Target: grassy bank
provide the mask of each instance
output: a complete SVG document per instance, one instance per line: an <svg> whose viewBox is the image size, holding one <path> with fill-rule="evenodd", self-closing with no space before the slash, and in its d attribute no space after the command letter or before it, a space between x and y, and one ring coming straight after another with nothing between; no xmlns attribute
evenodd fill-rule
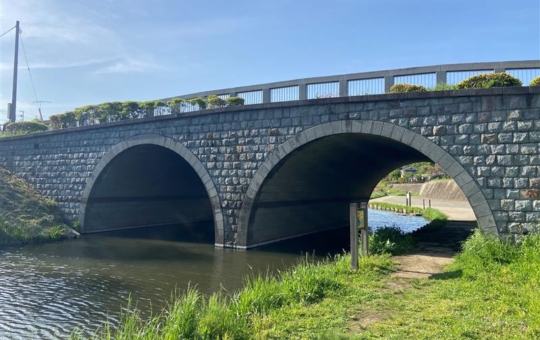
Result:
<svg viewBox="0 0 540 340"><path fill-rule="evenodd" d="M462 252L445 272L425 280L396 278L389 275L395 268L387 254L361 258L359 272L350 271L349 256L340 256L334 260L317 264L307 261L275 277L267 276L248 280L243 290L234 295L215 294L208 298L191 289L170 304L169 311L143 321L135 310L125 314L119 329L103 328L95 334L96 339L361 339L539 339L540 332L540 235L525 236L521 245L512 245L475 233L464 245ZM83 338L74 333L72 339Z"/></svg>
<svg viewBox="0 0 540 340"><path fill-rule="evenodd" d="M26 183L10 174L7 170L0 168L0 244L17 244L47 241L61 238L68 234L68 230L62 221L59 211L55 202L41 196Z"/></svg>

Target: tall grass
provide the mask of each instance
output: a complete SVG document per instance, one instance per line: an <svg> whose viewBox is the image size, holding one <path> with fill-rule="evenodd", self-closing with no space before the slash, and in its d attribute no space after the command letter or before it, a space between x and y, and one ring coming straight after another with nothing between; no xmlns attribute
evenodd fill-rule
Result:
<svg viewBox="0 0 540 340"><path fill-rule="evenodd" d="M350 270L350 257L342 255L320 262L316 262L308 256L295 266L276 275L264 274L246 279L244 288L237 293L229 294L222 291L207 297L190 287L181 295L173 300L164 311L145 320L140 317L140 313L135 309L130 308L121 317L120 325L115 329L109 324L96 331L92 339L253 339L254 325L259 320L283 307L299 304L306 305L317 303L330 294L339 294L345 285L347 276L353 274ZM394 266L387 257L373 257L360 260L360 265L365 271L360 275L371 275L388 270ZM76 331L71 335L71 339L84 339L80 332Z"/></svg>
<svg viewBox="0 0 540 340"><path fill-rule="evenodd" d="M369 250L370 254L378 255L385 254L397 255L406 253L412 251L415 247L415 242L411 234L406 234L397 227L384 227L376 230L370 234L368 239L369 243Z"/></svg>
<svg viewBox="0 0 540 340"><path fill-rule="evenodd" d="M54 225L46 227L35 225L27 225L10 223L0 218L0 245L5 244L21 244L45 242L62 238L67 235L68 231L63 225Z"/></svg>

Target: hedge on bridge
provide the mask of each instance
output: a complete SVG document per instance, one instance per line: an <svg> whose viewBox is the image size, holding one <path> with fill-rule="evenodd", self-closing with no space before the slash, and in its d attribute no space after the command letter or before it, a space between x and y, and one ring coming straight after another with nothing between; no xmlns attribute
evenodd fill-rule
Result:
<svg viewBox="0 0 540 340"><path fill-rule="evenodd" d="M504 72L498 73L481 74L470 77L455 85L455 89L477 89L499 87L515 87L522 86L522 82L518 79L509 74Z"/></svg>
<svg viewBox="0 0 540 340"><path fill-rule="evenodd" d="M40 132L47 131L48 127L44 124L40 122L34 121L21 121L17 122L11 122L7 124L6 125L6 130L7 132L16 133L23 133Z"/></svg>
<svg viewBox="0 0 540 340"><path fill-rule="evenodd" d="M530 86L540 86L540 76L539 76L535 78L531 81Z"/></svg>
<svg viewBox="0 0 540 340"><path fill-rule="evenodd" d="M394 84L390 89L390 93L400 93L419 92L426 92L427 90L424 86L420 85L409 84L403 83L397 83L399 84Z"/></svg>
<svg viewBox="0 0 540 340"><path fill-rule="evenodd" d="M109 102L96 105L89 105L67 112L50 116L50 129L60 129L126 120L131 119L142 118L202 110L209 108L213 108L244 105L244 99L239 97L231 97L224 99L217 96L209 96L206 100L200 97L188 99L175 98L168 102L160 101L134 102L136 101L116 102Z"/></svg>

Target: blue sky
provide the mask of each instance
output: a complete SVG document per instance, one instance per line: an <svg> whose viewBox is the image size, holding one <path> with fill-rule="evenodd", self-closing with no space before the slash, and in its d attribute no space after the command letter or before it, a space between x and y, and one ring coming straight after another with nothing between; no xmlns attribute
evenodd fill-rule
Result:
<svg viewBox="0 0 540 340"><path fill-rule="evenodd" d="M20 20L22 36L39 100L50 101L41 107L45 117L81 106L109 101L148 100L207 90L308 77L450 63L540 59L540 0L473 0L463 1L409 0L257 1L152 0L0 0L0 34L6 31ZM14 35L13 31L0 39L1 59L0 123L6 114L7 102L11 101ZM24 56L21 48L19 62L18 110L24 110L26 120L38 116Z"/></svg>

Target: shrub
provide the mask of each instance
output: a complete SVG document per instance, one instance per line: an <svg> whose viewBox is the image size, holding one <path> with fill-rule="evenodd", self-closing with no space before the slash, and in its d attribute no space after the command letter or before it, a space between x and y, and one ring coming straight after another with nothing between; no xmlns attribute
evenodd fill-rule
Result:
<svg viewBox="0 0 540 340"><path fill-rule="evenodd" d="M207 103L204 99L200 97L195 97L197 98L192 98L187 100L191 105L198 106L199 109L202 110L206 109L207 105Z"/></svg>
<svg viewBox="0 0 540 340"><path fill-rule="evenodd" d="M511 75L504 72L496 73L482 74L476 75L464 80L456 85L455 86L456 89L465 89L482 88L505 87L511 87L522 86L521 81Z"/></svg>
<svg viewBox="0 0 540 340"><path fill-rule="evenodd" d="M223 99L215 95L211 95L207 97L208 108L218 108L223 107L226 105L226 101Z"/></svg>
<svg viewBox="0 0 540 340"><path fill-rule="evenodd" d="M369 250L370 254L378 255L383 254L388 254L397 255L409 252L414 248L414 240L410 234L404 234L399 228L394 226L395 227L386 227L380 228L369 234Z"/></svg>
<svg viewBox="0 0 540 340"><path fill-rule="evenodd" d="M54 114L56 115L51 115L49 118L49 126L52 130L61 129L62 127L61 120L61 116L64 114Z"/></svg>
<svg viewBox="0 0 540 340"><path fill-rule="evenodd" d="M539 76L535 78L531 81L530 86L540 86L540 76Z"/></svg>
<svg viewBox="0 0 540 340"><path fill-rule="evenodd" d="M47 131L48 127L44 124L40 122L34 121L22 121L18 122L11 122L7 124L6 125L6 130L7 132L18 133L25 133L40 132Z"/></svg>
<svg viewBox="0 0 540 340"><path fill-rule="evenodd" d="M182 110L185 105L185 101L183 99L179 98L175 98L173 99L167 103L171 111L171 114L177 114L183 112L183 110Z"/></svg>
<svg viewBox="0 0 540 340"><path fill-rule="evenodd" d="M419 92L426 92L427 90L424 86L420 85L416 85L403 83L397 83L399 84L394 84L390 89L390 93L400 93Z"/></svg>
<svg viewBox="0 0 540 340"><path fill-rule="evenodd" d="M236 97L230 97L225 100L227 105L230 106L240 106L244 105L245 100L243 99L245 98L238 97L234 96Z"/></svg>
<svg viewBox="0 0 540 340"><path fill-rule="evenodd" d="M436 91L442 91L453 90L455 89L454 85L452 85L444 83L439 83L433 88L429 90Z"/></svg>

